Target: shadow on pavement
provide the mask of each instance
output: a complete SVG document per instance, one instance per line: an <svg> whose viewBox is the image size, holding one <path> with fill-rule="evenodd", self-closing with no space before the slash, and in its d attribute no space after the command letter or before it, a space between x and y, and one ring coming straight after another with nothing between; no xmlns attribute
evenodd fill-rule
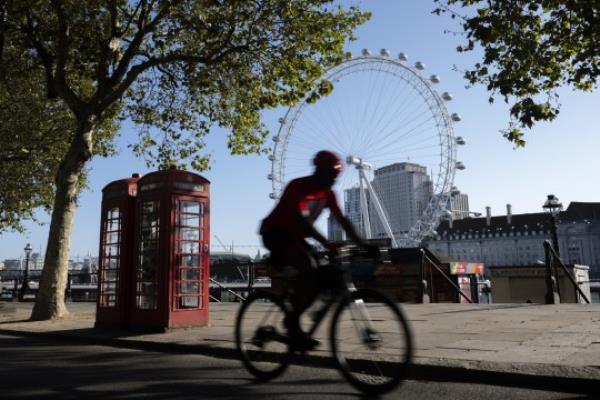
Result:
<svg viewBox="0 0 600 400"><path fill-rule="evenodd" d="M264 399L266 394L259 385L250 380L240 366L225 366L210 359L200 361L192 356L174 357L161 353L115 349L108 350L92 346L74 348L68 344L46 340L33 340L26 338L0 337L0 392L3 398L36 399L50 398L71 399L109 398L114 399L134 398L153 399L193 398L218 399L227 398ZM303 385L317 386L331 381L324 379L294 381L292 390L289 382L271 386L277 389L272 393L275 399L316 394L302 389ZM346 398L353 393L331 391L320 394Z"/></svg>

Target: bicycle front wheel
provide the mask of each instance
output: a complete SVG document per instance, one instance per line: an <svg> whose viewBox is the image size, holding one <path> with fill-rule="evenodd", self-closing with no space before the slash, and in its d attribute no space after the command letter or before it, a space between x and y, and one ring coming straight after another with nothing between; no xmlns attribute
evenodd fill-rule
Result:
<svg viewBox="0 0 600 400"><path fill-rule="evenodd" d="M287 309L279 297L267 292L254 292L242 304L237 316L235 329L236 345L242 362L248 371L261 381L273 379L283 373L290 362L292 354L286 328L284 324L284 319L287 313Z"/></svg>
<svg viewBox="0 0 600 400"><path fill-rule="evenodd" d="M331 326L330 336L331 346L335 359L342 374L352 385L363 392L370 394L380 394L388 392L398 386L407 376L412 357L412 339L408 324L401 310L395 303L379 292L372 290L362 289L352 293L350 297L339 304L334 313Z"/></svg>

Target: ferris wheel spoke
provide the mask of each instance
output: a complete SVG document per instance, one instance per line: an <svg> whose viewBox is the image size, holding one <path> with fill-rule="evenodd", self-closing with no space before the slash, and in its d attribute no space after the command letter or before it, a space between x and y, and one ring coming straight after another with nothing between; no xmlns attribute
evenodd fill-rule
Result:
<svg viewBox="0 0 600 400"><path fill-rule="evenodd" d="M412 118L406 118L402 120L397 121L394 127L386 131L385 133L383 132L380 133L380 137L387 138L396 134L401 130L409 127L413 123L418 122L422 118L430 114L430 109L419 110L421 111L417 114L412 116ZM426 120L421 123L428 122L431 118L431 117ZM401 136L396 139L400 139L404 136Z"/></svg>
<svg viewBox="0 0 600 400"><path fill-rule="evenodd" d="M378 151L386 148L393 143L401 143L404 138L411 137L408 135L412 135L416 132L418 132L418 128L421 126L417 126L409 130L399 133L401 127L398 128L395 133L399 136L393 136L394 131L387 135L386 140L387 141L381 140L375 148L374 151ZM422 123L423 127L429 120L426 120Z"/></svg>
<svg viewBox="0 0 600 400"><path fill-rule="evenodd" d="M331 135L327 135L327 132L333 132L329 128L318 126L318 121L315 120L314 117L307 115L307 122L311 120L311 127L305 126L307 127L302 130L305 134L306 140L312 143L319 144L320 147L324 147L324 145L336 147L340 145L337 141L337 138ZM322 143L325 139L328 143Z"/></svg>
<svg viewBox="0 0 600 400"><path fill-rule="evenodd" d="M365 101L363 102L362 109L362 115L358 122L360 123L357 127L357 132L356 139L360 140L363 135L364 135L367 128L365 122L367 118L368 114L369 106L372 100L374 89L373 91L374 83L375 79L377 78L377 74L373 71L369 71L369 83L366 89L368 92L368 96L364 97ZM351 148L354 148L355 142L353 139L351 142Z"/></svg>
<svg viewBox="0 0 600 400"><path fill-rule="evenodd" d="M409 148L402 148L380 153L382 157L386 157L391 155L402 156L413 156L419 154L425 154L427 153L419 153L422 151L428 151L427 154L436 154L434 155L439 156L439 151L431 151L435 149L439 149L439 145L431 145L429 146L425 146ZM372 161L373 163L378 158L373 158Z"/></svg>
<svg viewBox="0 0 600 400"><path fill-rule="evenodd" d="M410 135L414 135L418 130L428 126L433 126L433 124L427 125L434 120L433 116L427 113L428 109L427 111L415 117L410 121L405 124L399 125L393 129L393 130L386 134L386 137L396 134L396 135L400 134L396 139L401 140L409 136Z"/></svg>
<svg viewBox="0 0 600 400"><path fill-rule="evenodd" d="M406 118L419 109L422 108L423 104L417 105L416 109L408 111L406 106L409 98L411 97L407 96L406 95L406 99L396 108L394 110L390 115L388 121L380 128L377 131L382 133L388 131L388 129L392 124L396 123L396 125L403 122Z"/></svg>
<svg viewBox="0 0 600 400"><path fill-rule="evenodd" d="M330 124L326 127L324 126L320 128L318 120L319 121L313 113L306 113L306 119L310 121L313 128L312 135L317 142L318 142L324 139L329 139L329 145L333 145L334 148L341 146L341 142L337 135L333 135L336 131ZM331 121L328 117L323 119L327 121ZM331 133L331 135L326 135L327 131Z"/></svg>
<svg viewBox="0 0 600 400"><path fill-rule="evenodd" d="M328 110L327 116L332 119L339 121L341 130L339 131L340 135L336 135L336 141L339 146L339 150L347 148L348 144L344 142L344 136L346 136L352 131L347 124L347 122L342 113L339 106L335 106L334 98L328 98L329 101L327 102ZM333 96L337 97L334 88L334 92Z"/></svg>
<svg viewBox="0 0 600 400"><path fill-rule="evenodd" d="M332 139L330 142L335 145L336 148L342 145L341 144L340 137L343 136L343 128L338 124L336 119L332 117L332 112L327 113L328 118L323 118L331 122L329 129L330 137ZM324 107L330 102L326 101L330 99L324 99ZM321 140L328 135L324 135L319 137L320 141Z"/></svg>
<svg viewBox="0 0 600 400"><path fill-rule="evenodd" d="M394 134L393 130L389 130L388 128L389 124L387 124L382 128L374 131L370 141L369 140L368 145L372 144L374 142L378 142L382 140L382 138L384 138L389 134ZM396 124L400 123L404 120L401 119L401 113L396 112ZM418 105L417 109L422 106ZM397 121L400 120L400 122Z"/></svg>
<svg viewBox="0 0 600 400"><path fill-rule="evenodd" d="M390 102L390 107L394 110L390 112L389 111L379 119L374 127L373 132L384 132L391 123L397 118L398 118L401 112L406 109L407 102L409 101L409 96L404 96L401 103L398 105L396 105L398 100L404 91L400 89L405 89L405 86L396 88L397 96L394 100Z"/></svg>
<svg viewBox="0 0 600 400"><path fill-rule="evenodd" d="M378 94L373 102L374 106L370 113L370 116L365 128L362 138L362 142L368 141L371 136L371 132L376 131L375 122L379 119L378 116L380 112L380 108L382 101L385 97L384 94L384 90L388 87L385 85L386 81L384 78L387 78L387 72L383 72L383 73L379 73L378 79L374 86L378 86L377 90ZM383 68L378 71L380 72L384 69Z"/></svg>

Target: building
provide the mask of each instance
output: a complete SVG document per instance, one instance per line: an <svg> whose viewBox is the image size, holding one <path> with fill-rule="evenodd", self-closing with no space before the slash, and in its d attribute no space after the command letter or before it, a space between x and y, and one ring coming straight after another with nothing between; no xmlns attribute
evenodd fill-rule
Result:
<svg viewBox="0 0 600 400"><path fill-rule="evenodd" d="M20 270L22 266L22 263L20 259L7 259L5 260L4 261L4 269L8 271L11 270Z"/></svg>
<svg viewBox="0 0 600 400"><path fill-rule="evenodd" d="M348 218L355 228L356 232L363 237L367 237L364 227L360 196L360 188L358 186L344 190L343 209L344 215ZM327 221L327 229L328 239L334 241L344 240L346 235L339 223L330 215ZM370 201L370 194L366 190L365 197L368 205Z"/></svg>
<svg viewBox="0 0 600 400"><path fill-rule="evenodd" d="M452 218L455 220L466 218L470 216L468 197L467 193L462 193L458 190L454 189L451 193L451 195L448 201L447 208L449 210L452 212Z"/></svg>
<svg viewBox="0 0 600 400"><path fill-rule="evenodd" d="M409 230L418 221L430 202L433 190L433 185L426 168L417 164L405 162L401 163L395 163L375 170L372 185L387 215L393 235L399 238ZM371 223L373 237L388 237L378 217L373 217ZM370 204L370 215L376 216L374 207Z"/></svg>
<svg viewBox="0 0 600 400"><path fill-rule="evenodd" d="M337 220L333 216L331 212L327 219L327 236L328 240L333 241L343 241L345 236L343 229Z"/></svg>
<svg viewBox="0 0 600 400"><path fill-rule="evenodd" d="M488 206L485 218L468 218L451 221L443 221L437 229L437 236L428 243L428 248L433 251L462 261L475 262L482 262L488 266L522 266L539 264L545 258L543 242L551 239L552 222L548 213L512 214L511 206L508 204L506 215L492 217L491 210ZM590 267L590 278L600 278L600 203L572 202L567 209L559 213L558 237L560 253L565 264L582 264Z"/></svg>

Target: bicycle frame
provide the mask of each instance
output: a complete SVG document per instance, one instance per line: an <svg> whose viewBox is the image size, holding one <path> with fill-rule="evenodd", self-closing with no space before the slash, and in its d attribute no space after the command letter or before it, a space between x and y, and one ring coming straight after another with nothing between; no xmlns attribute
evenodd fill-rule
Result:
<svg viewBox="0 0 600 400"><path fill-rule="evenodd" d="M340 268L342 273L343 287L338 294L333 296L326 302L324 306L317 310L313 318L313 322L306 334L312 337L328 313L334 305L344 302L349 303L351 312L357 333L365 340L369 339L368 332L374 330L368 311L362 299L353 299L352 295L357 289L347 268ZM356 325L359 320L367 325L360 327ZM323 296L323 291L321 291L318 296Z"/></svg>

